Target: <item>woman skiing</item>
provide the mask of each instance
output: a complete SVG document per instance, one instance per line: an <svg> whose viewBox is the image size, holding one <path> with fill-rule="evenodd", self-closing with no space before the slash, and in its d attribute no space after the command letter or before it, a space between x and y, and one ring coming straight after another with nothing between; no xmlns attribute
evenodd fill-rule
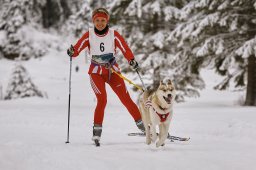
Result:
<svg viewBox="0 0 256 170"><path fill-rule="evenodd" d="M101 136L103 120L104 116L104 112L107 101L107 96L105 86L107 82L113 90L117 95L123 104L127 109L135 121L137 126L140 130L144 132L145 130L138 107L132 100L127 90L123 79L116 74L111 71L113 69L120 74L120 70L114 56L116 53L116 49L119 48L125 57L128 61L133 70L138 69L138 64L134 58L134 56L124 39L117 31L110 28L108 24L109 20L109 15L108 11L104 8L98 8L93 11L92 16L94 27L89 29L78 41L75 45L70 47L67 52L70 57L74 57L78 56L80 52L84 49L88 47L89 54L91 58L91 64L88 72L90 79L91 86L97 98L97 103L94 114L93 136L92 138L97 144L99 141Z"/></svg>

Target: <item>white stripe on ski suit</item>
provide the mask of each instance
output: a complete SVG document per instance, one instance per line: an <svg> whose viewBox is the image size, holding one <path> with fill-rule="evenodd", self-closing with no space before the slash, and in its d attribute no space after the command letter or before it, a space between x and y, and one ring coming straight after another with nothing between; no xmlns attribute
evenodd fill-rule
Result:
<svg viewBox="0 0 256 170"><path fill-rule="evenodd" d="M119 71L118 66L117 68L114 64L113 66L114 70L118 72Z"/></svg>
<svg viewBox="0 0 256 170"><path fill-rule="evenodd" d="M95 66L93 69L92 73L97 73L98 71L98 66Z"/></svg>
<svg viewBox="0 0 256 170"><path fill-rule="evenodd" d="M88 38L84 40L83 40L79 48L78 49L79 53L80 51L80 50L83 46L86 41L89 41L89 38Z"/></svg>
<svg viewBox="0 0 256 170"><path fill-rule="evenodd" d="M92 83L91 82L91 86L95 94L99 94L98 93Z"/></svg>
<svg viewBox="0 0 256 170"><path fill-rule="evenodd" d="M91 82L92 87L95 93L97 94L101 94L101 93L97 87L94 83L95 82ZM92 81L93 81L93 80L92 79Z"/></svg>
<svg viewBox="0 0 256 170"><path fill-rule="evenodd" d="M90 79L91 85L93 89L96 94L101 94L100 90L98 89L93 80L90 75Z"/></svg>
<svg viewBox="0 0 256 170"><path fill-rule="evenodd" d="M119 37L115 37L119 43L124 52L126 52L126 51L121 42L118 38Z"/></svg>

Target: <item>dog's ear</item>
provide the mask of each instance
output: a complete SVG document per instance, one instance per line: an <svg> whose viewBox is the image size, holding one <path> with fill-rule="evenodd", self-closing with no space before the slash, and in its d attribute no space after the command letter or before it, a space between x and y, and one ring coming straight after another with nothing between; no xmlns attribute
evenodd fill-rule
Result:
<svg viewBox="0 0 256 170"><path fill-rule="evenodd" d="M164 84L163 81L164 80L161 80L159 86L160 86Z"/></svg>
<svg viewBox="0 0 256 170"><path fill-rule="evenodd" d="M169 78L167 82L169 84L167 85L172 85L172 82Z"/></svg>

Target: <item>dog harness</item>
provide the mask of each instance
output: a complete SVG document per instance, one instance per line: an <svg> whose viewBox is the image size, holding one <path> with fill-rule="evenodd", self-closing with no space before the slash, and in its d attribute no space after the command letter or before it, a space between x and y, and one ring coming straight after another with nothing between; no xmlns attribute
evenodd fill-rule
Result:
<svg viewBox="0 0 256 170"><path fill-rule="evenodd" d="M111 69L116 63L115 57L114 57L113 53L108 53L110 54L96 55L92 55L91 64L98 67L99 66L105 67L105 69L107 69L109 73L108 80L109 81L111 77L112 72ZM119 71L119 70L115 68L117 67L114 67L115 71Z"/></svg>
<svg viewBox="0 0 256 170"><path fill-rule="evenodd" d="M145 107L148 108L152 107L152 108L154 111L159 117L161 122L165 122L170 113L171 112L165 113L167 114L162 114L158 113L154 107L153 106L150 100L147 100L145 103Z"/></svg>

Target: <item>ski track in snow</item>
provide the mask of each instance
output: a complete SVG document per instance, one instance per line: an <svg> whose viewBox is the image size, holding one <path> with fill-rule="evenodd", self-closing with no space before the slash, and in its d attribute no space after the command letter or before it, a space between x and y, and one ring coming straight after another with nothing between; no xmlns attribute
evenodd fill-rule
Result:
<svg viewBox="0 0 256 170"><path fill-rule="evenodd" d="M108 103L105 114L101 146L96 148L91 141L94 108L96 104L96 100L91 89L87 72L88 64L85 64L83 55L73 61L71 110L70 143L66 145L68 96L69 60L65 53L61 54L52 54L41 59L32 59L24 64L34 82L42 91L46 91L49 99L34 98L5 101L0 101L0 170L7 170L92 170L112 170L119 169L126 170L130 169L139 170L143 169L152 170L161 169L184 170L225 170L230 169L234 170L251 169L255 166L254 159L256 152L256 146L255 142L256 136L256 111L255 107L242 107L235 104L241 94L237 93L212 91L210 85L201 93L201 97L196 99L189 99L184 103L175 104L175 111L170 130L172 135L191 137L189 142L174 142L166 141L165 147L157 148L153 145L147 146L144 137L129 137L126 133L138 131L132 118L112 91L108 87ZM0 60L0 82L6 90L9 74L15 63L7 60ZM136 100L136 93L129 90L132 97ZM74 70L75 66L79 66L80 70L77 74ZM204 77L211 73L206 71ZM131 87L128 83L126 87Z"/></svg>

